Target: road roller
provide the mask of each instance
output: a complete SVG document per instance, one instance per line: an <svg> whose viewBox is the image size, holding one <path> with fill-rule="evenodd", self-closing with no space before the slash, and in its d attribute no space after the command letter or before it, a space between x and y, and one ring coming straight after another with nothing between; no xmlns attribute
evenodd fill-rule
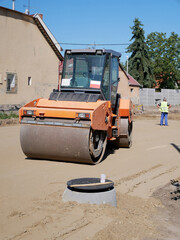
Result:
<svg viewBox="0 0 180 240"><path fill-rule="evenodd" d="M22 149L27 158L56 160L81 163L93 164L97 164L103 159L106 148L107 142L110 141L117 147L123 147L127 148L131 147L133 123L132 118L132 104L130 99L122 99L120 95L117 91L119 81L120 53L112 50L103 49L65 50L61 83L59 87L51 92L48 99L41 98L31 101L19 110L20 132L20 141Z"/></svg>

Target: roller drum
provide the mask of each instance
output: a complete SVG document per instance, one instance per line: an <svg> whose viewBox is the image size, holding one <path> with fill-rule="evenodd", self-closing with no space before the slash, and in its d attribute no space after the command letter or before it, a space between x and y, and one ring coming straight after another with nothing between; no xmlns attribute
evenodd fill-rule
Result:
<svg viewBox="0 0 180 240"><path fill-rule="evenodd" d="M106 142L105 140L104 147L102 148L102 152L99 158L94 159L90 153L89 145L90 131L90 127L85 128L73 127L57 126L37 125L25 124L21 124L20 133L20 140L22 149L25 155L29 158L44 159L48 159L66 161L84 163L92 164L96 164L101 161L105 150Z"/></svg>
<svg viewBox="0 0 180 240"><path fill-rule="evenodd" d="M132 134L133 122L129 123L128 118L121 118L120 121L120 128L121 132L119 137L116 139L114 144L118 147L121 147L130 148L132 144Z"/></svg>

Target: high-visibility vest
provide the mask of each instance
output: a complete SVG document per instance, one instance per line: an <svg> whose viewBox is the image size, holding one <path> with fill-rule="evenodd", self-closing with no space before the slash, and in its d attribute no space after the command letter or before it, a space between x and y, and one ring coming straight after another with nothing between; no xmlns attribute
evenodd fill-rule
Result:
<svg viewBox="0 0 180 240"><path fill-rule="evenodd" d="M160 110L161 112L165 112L168 113L168 103L166 101L162 101L161 103Z"/></svg>

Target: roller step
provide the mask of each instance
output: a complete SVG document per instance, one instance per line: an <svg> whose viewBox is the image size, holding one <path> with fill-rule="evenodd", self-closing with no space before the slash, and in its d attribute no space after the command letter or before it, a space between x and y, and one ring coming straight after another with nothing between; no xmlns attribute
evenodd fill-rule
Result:
<svg viewBox="0 0 180 240"><path fill-rule="evenodd" d="M117 139L115 137L111 137L109 140L113 141Z"/></svg>
<svg viewBox="0 0 180 240"><path fill-rule="evenodd" d="M118 137L118 130L116 126L112 126L112 137Z"/></svg>

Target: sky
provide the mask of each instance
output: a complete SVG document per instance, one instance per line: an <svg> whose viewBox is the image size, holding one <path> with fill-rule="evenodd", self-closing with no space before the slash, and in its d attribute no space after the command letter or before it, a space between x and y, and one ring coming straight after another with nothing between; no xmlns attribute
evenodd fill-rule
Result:
<svg viewBox="0 0 180 240"><path fill-rule="evenodd" d="M52 33L63 49L86 48L90 46L85 44L131 44L132 31L131 28L134 24L133 22L135 18L138 18L144 26L143 27L145 33L145 37L152 32L162 32L167 34L169 37L172 31L180 35L180 0L42 0L15 0L15 11L25 12L29 5L30 7L30 14L41 13L43 14L43 19L46 24ZM122 53L121 62L125 62L130 53L126 53L126 49L127 45L105 45L101 46L96 46L96 48L105 48L114 50ZM0 0L0 6L12 9L12 0ZM86 45L68 45L63 43L84 44Z"/></svg>

